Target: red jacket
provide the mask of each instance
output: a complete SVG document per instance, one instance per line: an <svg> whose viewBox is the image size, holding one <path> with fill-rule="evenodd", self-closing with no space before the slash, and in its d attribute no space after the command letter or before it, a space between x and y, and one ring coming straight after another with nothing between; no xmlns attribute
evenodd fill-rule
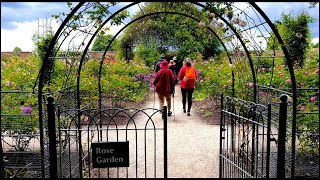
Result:
<svg viewBox="0 0 320 180"><path fill-rule="evenodd" d="M157 86L156 87L156 92L166 94L171 94L174 90L175 83L174 79L174 75L172 71L169 68L168 70L168 66L160 66L161 68L157 73L154 80L153 81L153 85Z"/></svg>
<svg viewBox="0 0 320 180"><path fill-rule="evenodd" d="M184 75L185 77L186 69L188 67L184 66L180 69L180 71L178 77L178 78L180 81L180 87L186 89L194 89L195 87L195 82L193 83L189 86L188 87L184 81L183 82ZM197 72L196 74L196 80L198 77Z"/></svg>

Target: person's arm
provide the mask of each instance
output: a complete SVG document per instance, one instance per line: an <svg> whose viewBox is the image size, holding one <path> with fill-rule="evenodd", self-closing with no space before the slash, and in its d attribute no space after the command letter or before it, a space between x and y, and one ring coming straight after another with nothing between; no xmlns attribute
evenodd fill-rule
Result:
<svg viewBox="0 0 320 180"><path fill-rule="evenodd" d="M185 68L182 67L179 72L178 77L179 80L182 81L184 76L183 73L183 69Z"/></svg>
<svg viewBox="0 0 320 180"><path fill-rule="evenodd" d="M156 73L156 75L153 81L153 85L156 86L157 82L158 84L159 78L159 73L160 72Z"/></svg>

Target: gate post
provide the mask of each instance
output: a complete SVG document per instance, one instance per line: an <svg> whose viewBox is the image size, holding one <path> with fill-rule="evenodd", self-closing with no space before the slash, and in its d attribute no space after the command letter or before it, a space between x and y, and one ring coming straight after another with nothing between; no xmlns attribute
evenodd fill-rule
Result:
<svg viewBox="0 0 320 180"><path fill-rule="evenodd" d="M163 106L163 110L162 115L164 122L163 127L164 125L164 178L168 178L168 170L167 155L167 106Z"/></svg>
<svg viewBox="0 0 320 180"><path fill-rule="evenodd" d="M277 178L285 178L285 153L286 149L285 145L286 141L286 128L287 110L287 99L288 99L287 95L283 94L280 97L281 103L280 101L279 118L278 143L278 147L277 166Z"/></svg>
<svg viewBox="0 0 320 180"><path fill-rule="evenodd" d="M49 95L47 99L48 105L47 103L48 119L48 127L49 145L49 151L50 169L50 178L57 178L57 161L56 142L56 136L55 117L55 112L54 107L55 109L54 99L52 95Z"/></svg>
<svg viewBox="0 0 320 180"><path fill-rule="evenodd" d="M222 139L224 139L224 137L222 137L224 129L223 119L224 111L223 113L224 107L223 108L224 101L223 103L224 97L222 93L220 97L221 101L220 102L220 139L219 146L220 144L219 149L219 178L223 178L222 175L223 167L222 160L223 162L222 153Z"/></svg>
<svg viewBox="0 0 320 180"><path fill-rule="evenodd" d="M0 175L1 179L2 179L6 178L4 176L4 164L3 155L2 140L0 140ZM0 124L1 126L1 121Z"/></svg>

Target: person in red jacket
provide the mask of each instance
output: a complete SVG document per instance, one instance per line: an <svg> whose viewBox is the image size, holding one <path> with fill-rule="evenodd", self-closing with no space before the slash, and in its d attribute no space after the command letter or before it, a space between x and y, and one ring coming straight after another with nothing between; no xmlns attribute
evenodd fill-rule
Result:
<svg viewBox="0 0 320 180"><path fill-rule="evenodd" d="M170 116L172 115L171 106L171 94L173 94L174 90L175 83L174 80L174 75L172 71L169 68L168 62L165 59L160 65L160 69L156 74L155 78L153 81L153 83L156 87L156 93L157 91L160 107L161 109L164 105L164 98L166 98L166 100L168 108L168 116Z"/></svg>
<svg viewBox="0 0 320 180"><path fill-rule="evenodd" d="M198 76L194 67L192 67L192 64L190 59L188 58L186 58L184 62L184 66L180 69L180 71L178 75L178 79L180 80L180 84L182 95L183 112L186 113L186 100L188 100L188 104L187 115L190 116L190 112L192 104L192 95L194 91L195 86L195 82L198 77ZM194 75L193 75L194 77L195 78L186 80L186 71L192 71Z"/></svg>

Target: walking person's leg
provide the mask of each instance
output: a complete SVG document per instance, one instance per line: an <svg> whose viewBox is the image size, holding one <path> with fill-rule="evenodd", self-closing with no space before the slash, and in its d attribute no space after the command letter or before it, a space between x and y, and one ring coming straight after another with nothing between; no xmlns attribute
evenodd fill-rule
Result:
<svg viewBox="0 0 320 180"><path fill-rule="evenodd" d="M190 116L190 113L192 105L192 97L194 89L188 89L187 92L188 96L187 100L188 98L188 109L187 110L188 114L186 115Z"/></svg>
<svg viewBox="0 0 320 180"><path fill-rule="evenodd" d="M161 109L162 111L164 104L164 95L160 93L156 93L158 94L159 105L159 109Z"/></svg>
<svg viewBox="0 0 320 180"><path fill-rule="evenodd" d="M172 115L171 106L171 94L169 93L167 94L165 94L167 104L168 108L168 116L171 116Z"/></svg>
<svg viewBox="0 0 320 180"><path fill-rule="evenodd" d="M183 108L183 112L186 113L186 89L182 88L181 87L182 97L182 102Z"/></svg>

